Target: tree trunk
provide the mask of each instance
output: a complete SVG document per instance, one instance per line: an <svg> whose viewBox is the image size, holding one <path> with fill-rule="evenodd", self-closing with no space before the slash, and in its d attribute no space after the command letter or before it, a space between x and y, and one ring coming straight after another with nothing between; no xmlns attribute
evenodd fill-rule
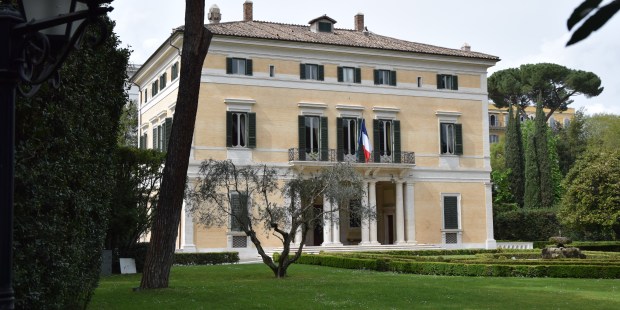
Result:
<svg viewBox="0 0 620 310"><path fill-rule="evenodd" d="M163 175L158 202L155 211L150 244L146 257L140 289L164 288L168 287L169 277L181 215L190 151L196 116L200 85L201 69L211 41L212 35L203 25L205 0L186 0L185 24L183 46L181 58L181 69L178 95L174 118Z"/></svg>

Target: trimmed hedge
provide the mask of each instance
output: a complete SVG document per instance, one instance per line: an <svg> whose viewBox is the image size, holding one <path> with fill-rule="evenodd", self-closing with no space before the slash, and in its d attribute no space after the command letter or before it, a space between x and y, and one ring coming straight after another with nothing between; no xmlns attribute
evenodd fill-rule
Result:
<svg viewBox="0 0 620 310"><path fill-rule="evenodd" d="M238 252L211 252L207 253L174 253L174 265L213 265L229 263L239 263L239 257Z"/></svg>
<svg viewBox="0 0 620 310"><path fill-rule="evenodd" d="M494 213L494 232L496 240L546 240L550 237L557 235L559 230L561 230L561 226L557 217L555 209L520 209L511 211L497 212Z"/></svg>
<svg viewBox="0 0 620 310"><path fill-rule="evenodd" d="M620 266L598 265L563 265L559 264L539 265L519 265L464 263L429 262L407 261L392 261L388 258L376 259L350 258L342 256L318 255L302 255L297 263L352 269L363 269L381 271L387 271L427 275L464 276L516 277L546 277L569 278L620 278Z"/></svg>

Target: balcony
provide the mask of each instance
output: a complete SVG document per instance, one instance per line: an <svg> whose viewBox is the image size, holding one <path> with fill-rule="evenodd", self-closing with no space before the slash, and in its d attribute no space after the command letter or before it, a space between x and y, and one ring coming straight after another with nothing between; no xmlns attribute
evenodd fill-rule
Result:
<svg viewBox="0 0 620 310"><path fill-rule="evenodd" d="M305 161L312 162L310 161L323 162L337 162L362 163L358 159L356 155L344 154L338 156L337 150L333 149L319 149L315 152L305 149L300 152L300 148L290 148L288 151L288 161ZM384 163L407 164L415 164L415 152L405 152L401 152L400 161L395 161L394 156L380 156L380 160L376 161L373 155L371 157L368 163ZM342 160L338 160L341 156Z"/></svg>
<svg viewBox="0 0 620 310"><path fill-rule="evenodd" d="M506 125L504 123L497 121L489 121L489 129L492 130L504 130L506 129Z"/></svg>

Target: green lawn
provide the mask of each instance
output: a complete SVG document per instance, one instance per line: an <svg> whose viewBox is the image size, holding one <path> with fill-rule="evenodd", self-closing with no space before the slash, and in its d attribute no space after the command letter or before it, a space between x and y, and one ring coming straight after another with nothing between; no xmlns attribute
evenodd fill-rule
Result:
<svg viewBox="0 0 620 310"><path fill-rule="evenodd" d="M276 280L269 269L261 264L245 265L233 265L174 267L172 271L170 289L133 292L131 288L139 286L140 275L116 275L102 279L89 308L94 309L250 309L258 308L269 309L416 309L420 308L441 309L620 309L620 280L600 279L509 278L425 276L343 269L306 265L294 265L289 268L289 278Z"/></svg>

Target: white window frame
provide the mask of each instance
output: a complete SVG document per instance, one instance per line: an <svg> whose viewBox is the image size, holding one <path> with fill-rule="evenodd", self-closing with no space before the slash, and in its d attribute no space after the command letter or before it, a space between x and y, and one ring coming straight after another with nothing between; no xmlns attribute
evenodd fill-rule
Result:
<svg viewBox="0 0 620 310"><path fill-rule="evenodd" d="M231 61L231 68L232 74L242 75L246 75L246 63L247 65L246 59L242 58L232 58Z"/></svg>
<svg viewBox="0 0 620 310"><path fill-rule="evenodd" d="M342 67L342 82L347 83L354 83L355 81L355 68L353 67Z"/></svg>
<svg viewBox="0 0 620 310"><path fill-rule="evenodd" d="M308 80L319 80L319 65L315 64L305 64L304 68L305 72L305 79Z"/></svg>

